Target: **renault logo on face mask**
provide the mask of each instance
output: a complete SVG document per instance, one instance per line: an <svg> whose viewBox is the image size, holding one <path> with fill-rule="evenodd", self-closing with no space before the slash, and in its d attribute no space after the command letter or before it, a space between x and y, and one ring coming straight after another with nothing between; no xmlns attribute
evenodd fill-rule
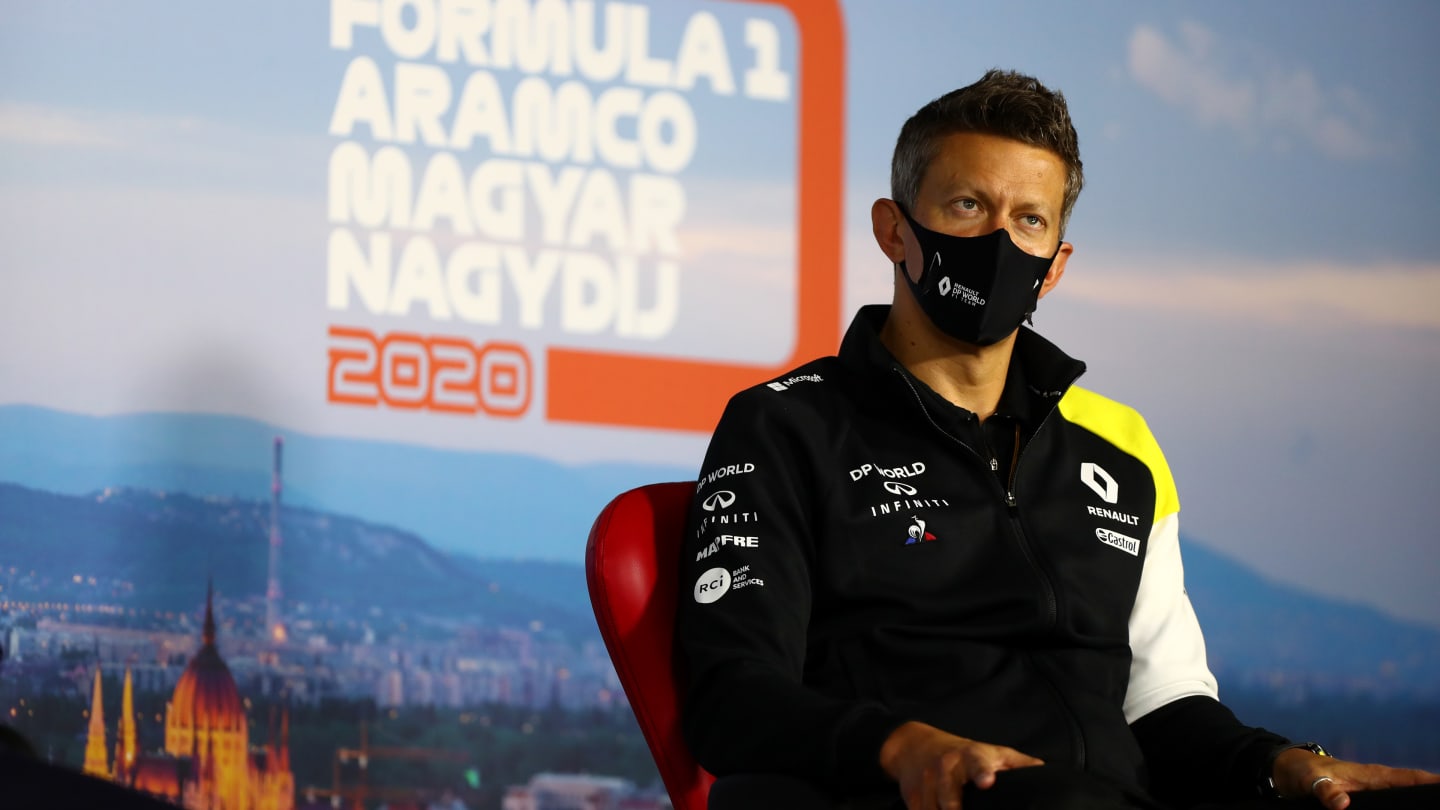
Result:
<svg viewBox="0 0 1440 810"><path fill-rule="evenodd" d="M1112 476L1098 465L1092 462L1083 462L1080 471L1081 481L1105 502L1114 505L1118 500L1118 484Z"/></svg>
<svg viewBox="0 0 1440 810"><path fill-rule="evenodd" d="M728 508L735 503L736 497L732 491L725 490L721 490L713 493L702 502L702 508L709 513L717 510Z"/></svg>

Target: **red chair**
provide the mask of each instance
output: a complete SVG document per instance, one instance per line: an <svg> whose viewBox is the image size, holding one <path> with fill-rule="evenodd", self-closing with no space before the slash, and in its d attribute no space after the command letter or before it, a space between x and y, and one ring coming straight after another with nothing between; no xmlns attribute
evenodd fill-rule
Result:
<svg viewBox="0 0 1440 810"><path fill-rule="evenodd" d="M681 679L673 649L674 620L677 606L679 553L689 505L695 489L693 481L645 485L616 496L597 517L588 539L585 566L589 595L602 637L673 804L676 810L705 810L713 776L698 765L687 748L680 731Z"/></svg>

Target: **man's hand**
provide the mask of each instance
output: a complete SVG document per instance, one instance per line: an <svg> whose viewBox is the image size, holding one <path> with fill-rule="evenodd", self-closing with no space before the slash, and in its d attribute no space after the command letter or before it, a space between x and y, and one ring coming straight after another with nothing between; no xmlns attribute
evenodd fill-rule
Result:
<svg viewBox="0 0 1440 810"><path fill-rule="evenodd" d="M1277 790L1283 797L1299 797L1313 794L1328 810L1342 810L1350 805L1349 792L1432 783L1440 783L1440 775L1420 770L1391 768L1386 766L1361 764L1318 755L1303 749L1291 749L1281 753L1275 760L1273 778Z"/></svg>
<svg viewBox="0 0 1440 810"><path fill-rule="evenodd" d="M1010 748L983 743L949 734L929 725L911 721L896 729L881 747L880 762L885 771L899 783L900 792L908 810L960 810L962 790L967 782L972 782L982 790L994 785L997 771L1040 765L1042 761Z"/></svg>

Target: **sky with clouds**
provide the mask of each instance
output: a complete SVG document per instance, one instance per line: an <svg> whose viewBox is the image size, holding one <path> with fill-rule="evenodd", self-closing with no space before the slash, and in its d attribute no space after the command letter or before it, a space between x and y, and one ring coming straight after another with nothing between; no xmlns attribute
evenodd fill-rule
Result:
<svg viewBox="0 0 1440 810"><path fill-rule="evenodd" d="M1439 6L1426 2L1141 3L1110 0L1080 4L846 0L845 157L843 321L859 304L889 300L891 274L869 236L869 202L887 193L889 151L901 121L926 101L998 65L1027 71L1067 93L1080 134L1088 181L1067 235L1077 248L1064 282L1037 312L1036 327L1090 364L1087 385L1142 409L1159 436L1180 483L1185 531L1273 577L1440 625L1440 497L1440 435L1429 404L1440 400L1440 157L1436 156ZM325 274L327 126L349 54L328 48L328 3L258 2L236 11L147 0L123 4L0 1L0 223L0 338L13 348L0 357L0 399L96 413L162 409L238 413L302 430L476 449L525 450L573 462L630 458L693 469L703 451L703 436L547 425L537 416L514 425L410 419L328 406L315 395L324 374ZM793 102L771 105L691 93L704 144L688 172L682 324L664 349L761 362L783 357L794 288ZM786 16L753 4L699 3L656 10L655 35L696 10L711 10L734 32L744 16L764 16L778 27L787 65L793 67L796 32ZM419 316L402 324L453 332Z"/></svg>

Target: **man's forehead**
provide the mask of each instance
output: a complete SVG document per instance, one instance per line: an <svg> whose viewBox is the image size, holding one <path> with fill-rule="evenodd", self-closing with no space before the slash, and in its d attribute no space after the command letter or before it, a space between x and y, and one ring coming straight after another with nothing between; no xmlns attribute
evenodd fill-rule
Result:
<svg viewBox="0 0 1440 810"><path fill-rule="evenodd" d="M922 179L922 189L941 193L963 187L1000 185L1012 190L1043 198L1056 196L1052 203L1058 206L1063 200L1067 170L1063 160L1051 150L1002 136L983 133L962 132L938 138Z"/></svg>

